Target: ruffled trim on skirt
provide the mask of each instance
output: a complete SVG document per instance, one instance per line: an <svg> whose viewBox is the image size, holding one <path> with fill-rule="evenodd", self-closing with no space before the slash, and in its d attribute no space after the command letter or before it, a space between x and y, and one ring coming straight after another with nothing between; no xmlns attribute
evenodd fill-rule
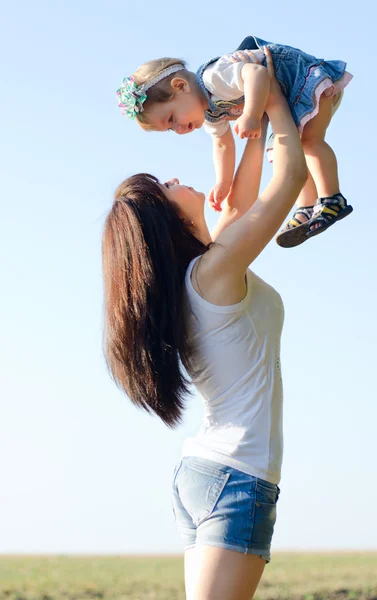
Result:
<svg viewBox="0 0 377 600"><path fill-rule="evenodd" d="M335 82L332 82L330 78L325 79L315 88L313 101L314 103L314 109L303 117L300 121L298 128L299 134L301 135L306 124L318 114L320 97L324 94L328 97L334 97L346 87L353 77L349 72L345 71L342 77ZM333 113L338 107L340 102L341 96L338 96L334 103L334 108ZM310 76L310 71L316 68L314 65L307 75Z"/></svg>

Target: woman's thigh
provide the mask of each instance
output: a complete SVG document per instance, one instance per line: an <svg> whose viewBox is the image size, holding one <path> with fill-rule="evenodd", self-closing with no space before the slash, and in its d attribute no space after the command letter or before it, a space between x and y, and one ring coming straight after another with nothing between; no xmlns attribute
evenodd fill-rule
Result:
<svg viewBox="0 0 377 600"><path fill-rule="evenodd" d="M226 549L203 545L199 545L185 551L185 576L186 600L231 600L250 600L254 595L262 575L266 562L260 556L243 554Z"/></svg>

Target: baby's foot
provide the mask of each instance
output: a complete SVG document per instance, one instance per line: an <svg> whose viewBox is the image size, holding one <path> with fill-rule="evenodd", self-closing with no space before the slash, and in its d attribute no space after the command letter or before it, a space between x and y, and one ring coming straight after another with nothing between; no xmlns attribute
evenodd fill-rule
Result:
<svg viewBox="0 0 377 600"><path fill-rule="evenodd" d="M353 207L347 204L347 202L343 195L340 193L330 197L320 198L317 200L313 210L313 214L310 223L309 231L307 234L307 238L311 237L318 234L327 229L337 221L342 219L347 216L353 211Z"/></svg>
<svg viewBox="0 0 377 600"><path fill-rule="evenodd" d="M282 247L294 247L304 242L307 234L310 229L309 223L313 215L314 206L309 206L307 207L298 207L295 211L292 217L286 224L276 237L276 242Z"/></svg>

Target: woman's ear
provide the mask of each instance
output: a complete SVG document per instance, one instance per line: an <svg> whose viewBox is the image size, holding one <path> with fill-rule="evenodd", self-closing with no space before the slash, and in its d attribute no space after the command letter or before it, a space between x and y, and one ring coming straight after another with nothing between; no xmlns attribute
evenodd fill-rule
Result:
<svg viewBox="0 0 377 600"><path fill-rule="evenodd" d="M190 93L190 86L187 80L182 77L175 77L171 80L170 84L172 88L173 88L175 92L180 91L187 93Z"/></svg>

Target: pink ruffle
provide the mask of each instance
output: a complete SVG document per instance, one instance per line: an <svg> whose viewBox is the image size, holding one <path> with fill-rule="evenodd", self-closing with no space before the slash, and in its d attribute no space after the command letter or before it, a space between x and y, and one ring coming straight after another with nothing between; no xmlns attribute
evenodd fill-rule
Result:
<svg viewBox="0 0 377 600"><path fill-rule="evenodd" d="M322 81L316 88L314 94L314 102L315 106L313 111L302 118L299 124L298 130L301 137L303 130L306 123L312 119L318 114L319 108L319 100L323 93L328 97L333 97L340 92L346 87L353 77L349 72L345 71L343 75L339 80L334 83L328 78Z"/></svg>

